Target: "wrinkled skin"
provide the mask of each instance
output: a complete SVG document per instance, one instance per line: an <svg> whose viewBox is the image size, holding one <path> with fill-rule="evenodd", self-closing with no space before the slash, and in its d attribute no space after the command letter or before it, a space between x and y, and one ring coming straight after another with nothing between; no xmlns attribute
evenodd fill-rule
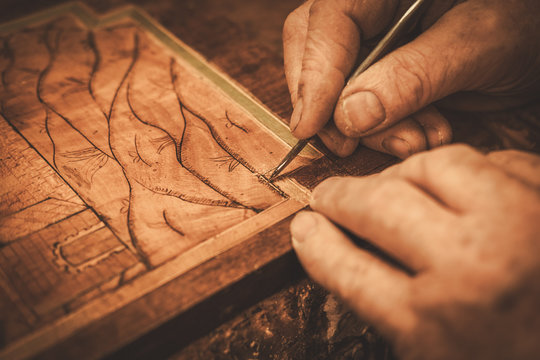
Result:
<svg viewBox="0 0 540 360"><path fill-rule="evenodd" d="M413 0L309 0L288 16L284 26L283 38L286 75L294 108L290 126L294 135L299 138L307 138L318 134L331 151L342 157L351 154L359 142L376 150L392 154L403 159L417 152L449 143L452 136L450 125L431 104L442 99L444 105L473 110L499 109L519 105L540 95L540 1L533 0L431 0L419 21L422 32L415 40L388 54L344 88L345 83L359 56L366 55L369 41L373 44L410 5Z"/></svg>
<svg viewBox="0 0 540 360"><path fill-rule="evenodd" d="M375 325L394 345L400 359L537 359L540 352L540 279L540 156L518 151L501 151L484 155L464 145L453 145L417 154L379 174L361 178L330 178L314 189L311 205L314 212L306 211L299 214L291 224L293 245L302 264L310 276L346 301L361 317ZM413 274L401 270L355 245L335 224L342 226L380 248L412 270Z"/></svg>
<svg viewBox="0 0 540 360"><path fill-rule="evenodd" d="M432 0L419 22L422 33L415 40L390 53L345 87L345 81L360 56L367 54L365 45L376 40L411 4L413 0L309 0L289 16L284 27L285 70L294 108L290 128L299 139L318 135L332 151L341 156L349 155L359 143L407 160L378 174L363 178L331 178L314 190L311 206L314 212L301 212L291 223L293 245L303 266L314 279L343 298L359 315L377 327L394 345L401 359L536 359L540 353L540 280L540 157L517 151L503 151L484 155L462 145L444 147L408 157L413 154L449 143L453 134L449 125L432 103L468 110L498 109L524 104L540 94L540 3L536 0ZM406 272L354 244L335 224L368 241L392 256L413 272Z"/></svg>

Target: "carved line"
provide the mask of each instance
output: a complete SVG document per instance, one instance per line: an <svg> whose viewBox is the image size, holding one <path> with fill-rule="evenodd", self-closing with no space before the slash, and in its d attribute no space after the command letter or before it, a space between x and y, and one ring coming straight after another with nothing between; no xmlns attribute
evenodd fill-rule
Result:
<svg viewBox="0 0 540 360"><path fill-rule="evenodd" d="M52 104L45 102L41 95L41 91L44 79L50 71L56 58L62 31L57 32L52 45L49 39L49 35L54 27L54 23L50 23L47 27L44 35L44 42L49 53L49 61L44 70L40 72L37 85L36 92L39 101L46 108L45 129L53 147L53 160L54 166L58 169L56 162L56 145L53 140L49 131L49 111L52 111L65 121L97 150L103 155L105 155L105 159L110 158L110 156L97 147L66 118L55 109ZM230 148L222 140L216 132L212 125L200 115L185 106L178 97L181 112L186 124L184 109L205 123L208 127L212 136L218 145L235 159L236 163L229 164L229 171L232 171L240 163L254 174L261 180L259 176L253 168L237 154L233 154ZM138 33L134 33L134 45L132 61L115 92L106 120L110 123L110 118L120 89L126 80L132 70L134 65L138 58L139 52L139 38ZM95 101L91 83L95 75L95 72L99 70L100 58L99 52L95 45L95 40L92 32L89 32L87 40L94 53L95 59L88 85L88 89L92 97ZM248 207L233 200L235 204L231 207L241 207L248 208L256 212L260 212L261 210ZM208 179L204 178L201 181L219 193L219 191L213 187ZM227 119L234 125L240 128L245 132L247 131L229 120L228 112L226 114ZM131 110L137 118L141 121L136 115L129 101L129 94L128 96L128 102ZM131 242L135 243L130 227ZM175 59L171 58L171 74L173 73L172 64ZM137 140L135 137L135 142L136 150L139 155L137 145ZM110 127L109 125L109 148L110 146ZM98 218L106 223L98 213ZM121 165L113 153L114 159ZM259 181L267 186L269 185L263 181ZM127 177L123 168L124 176ZM270 187L275 191L275 187ZM226 194L221 194L229 198ZM185 134L185 126L183 131ZM100 167L106 165L102 164ZM174 143L172 136L171 139Z"/></svg>
<svg viewBox="0 0 540 360"><path fill-rule="evenodd" d="M124 285L138 278L142 273L140 272L133 277L128 280L130 281L125 281L125 274L130 270L138 266L141 263L137 262L132 265L124 269L118 273L112 275L102 281L98 283L93 287L88 288L78 293L71 299L67 302L58 307L51 310L52 312L53 310L62 307L65 313L69 313L73 312L73 304L78 300L94 291L98 291L100 293L90 299L92 299L110 293L112 293ZM103 285L111 282L116 279L119 279L114 287L106 289L101 288Z"/></svg>
<svg viewBox="0 0 540 360"><path fill-rule="evenodd" d="M176 94L177 98L182 110L182 115L185 117L183 110L184 109L204 123L208 128L211 135L219 146L232 157L258 178L259 182L279 195L284 198L288 196L274 184L269 182L267 178L262 174L260 173L243 158L229 147L218 134L215 128L207 119L190 108L183 103L177 90L174 81L172 84ZM178 75L174 73L173 66L175 63L174 58L171 58L170 65L171 80L175 80L178 79ZM260 209L254 211L260 212Z"/></svg>
<svg viewBox="0 0 540 360"><path fill-rule="evenodd" d="M121 81L114 94L109 112L107 119L110 125L110 120L115 102L119 92L122 86L131 72L134 66L138 59L139 55L139 36L136 31L134 34L134 46L133 51L132 60ZM110 126L109 127L109 145L110 143Z"/></svg>
<svg viewBox="0 0 540 360"><path fill-rule="evenodd" d="M43 199L32 204L19 209L16 211L9 213L3 213L2 216L3 218L12 216L16 214L20 213L31 208L35 206L43 203L49 200L57 200L57 201L66 203L81 207L85 205L74 202L71 201L49 196Z"/></svg>
<svg viewBox="0 0 540 360"><path fill-rule="evenodd" d="M136 250L138 259L141 261L147 270L151 270L153 267L149 260L149 256L139 245L138 240L136 236L133 231L133 226L131 218L132 205L131 201L132 197L132 188L131 184L128 179L129 191L129 198L127 214L127 225L128 230L134 249ZM127 180L124 168L123 170Z"/></svg>
<svg viewBox="0 0 540 360"><path fill-rule="evenodd" d="M85 207L84 209L80 210L79 210L64 217L55 221L50 223L43 227L19 237L0 244L0 249L8 245L10 245L16 242L29 237L41 231L50 227L58 224L68 219L78 215L88 210L93 210L89 207ZM84 206L86 205L82 205L80 206Z"/></svg>
<svg viewBox="0 0 540 360"><path fill-rule="evenodd" d="M96 105L98 104L95 97L93 89L93 82L95 78L96 73L99 71L101 62L101 55L96 45L95 40L95 35L93 31L88 31L88 35L87 40L90 48L94 55L94 61L90 75L90 77L87 85L89 93ZM107 114L100 108L101 111L107 119Z"/></svg>
<svg viewBox="0 0 540 360"><path fill-rule="evenodd" d="M188 196L184 194L174 194L171 192L162 192L158 191L154 188L150 188L146 185L141 183L135 179L142 186L153 192L177 197L185 201L197 204L221 206L226 207L243 208L255 210L232 199L229 194L216 187L206 178L194 171L194 170L187 167L179 160L179 165L188 171L206 185L210 188L228 199L228 202L223 201L207 200L201 198ZM128 82L127 87L127 102L131 112L137 120L145 125L155 128L164 132L174 141L173 136L165 130L153 124L151 124L145 121L135 112L130 99L130 85ZM183 140L183 136L180 141L180 144ZM186 123L185 117L184 122Z"/></svg>
<svg viewBox="0 0 540 360"><path fill-rule="evenodd" d="M56 58L56 51L58 47L59 41L63 31L58 31L55 38L55 49L48 40L48 35L51 30L54 26L54 24L52 21L46 28L45 32L43 37L46 48L49 54L49 61L47 65L44 69L39 75L37 84L36 89L36 94L39 102L52 111L65 121L69 126L83 137L87 141L91 144L98 150L109 158L111 157L106 153L100 149L88 138L75 127L73 125L69 120L61 114L50 104L45 101L41 96L42 92L41 90L44 79L49 73ZM55 159L53 159L54 164L56 169L58 169ZM52 141L54 147L54 142L50 136L49 130L47 132Z"/></svg>
<svg viewBox="0 0 540 360"><path fill-rule="evenodd" d="M139 152L138 147L137 134L135 134L134 139L134 143L135 147L136 155L143 163L149 167L151 166L150 164L143 159Z"/></svg>
<svg viewBox="0 0 540 360"><path fill-rule="evenodd" d="M248 132L248 130L236 123L231 120L228 114L228 111L225 111L225 114L226 118L230 124L231 125L238 128L239 129L247 134Z"/></svg>
<svg viewBox="0 0 540 360"><path fill-rule="evenodd" d="M164 219L166 224L174 231L178 233L179 235L184 236L185 236L185 233L181 231L181 230L176 227L174 227L169 221L166 212L166 210L163 210L162 214L163 218Z"/></svg>

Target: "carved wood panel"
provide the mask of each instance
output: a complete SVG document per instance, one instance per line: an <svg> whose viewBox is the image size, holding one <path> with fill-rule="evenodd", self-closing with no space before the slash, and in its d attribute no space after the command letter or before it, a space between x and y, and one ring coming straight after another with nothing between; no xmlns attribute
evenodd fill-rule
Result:
<svg viewBox="0 0 540 360"><path fill-rule="evenodd" d="M69 4L0 27L0 183L0 306L2 333L2 357L23 357L37 354L85 326L116 310L289 216L306 205L309 191L293 180L283 177L271 183L267 177L294 141L282 123L234 83L212 68L199 56L136 9L128 8L99 18L79 4ZM308 148L289 168L293 170L321 156L314 148Z"/></svg>

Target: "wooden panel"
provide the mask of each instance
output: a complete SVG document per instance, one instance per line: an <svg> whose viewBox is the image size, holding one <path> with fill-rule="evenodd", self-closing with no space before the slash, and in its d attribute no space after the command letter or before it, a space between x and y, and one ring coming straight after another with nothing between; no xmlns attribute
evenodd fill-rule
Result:
<svg viewBox="0 0 540 360"><path fill-rule="evenodd" d="M120 355L148 357L167 354L204 333L245 305L260 299L271 290L288 282L300 273L290 249L287 221L282 221L184 273L100 318L78 328L77 332L64 337L39 356L96 357L133 341ZM164 0L156 1L134 0L84 0L97 10L104 13L119 5L134 2L139 4L169 30L203 55L205 59L237 81L286 122L291 108L282 65L281 30L284 19L301 1L188 0L184 1ZM349 356L388 359L387 350L371 328L347 312L337 313L328 312L326 293L307 281L302 281L261 302L190 346L180 358L276 357L281 358L343 358ZM94 218L83 217L72 223L82 227L81 234L85 234L84 220L92 224L99 218L61 179L58 186L53 175L34 177L23 172L44 173L43 165L56 174L33 148L19 145L9 149L5 144L25 140L5 122L1 122L0 203L22 210L50 197L56 204L56 199L83 204L84 216L93 214ZM452 123L456 140L469 143L483 150L509 147L538 152L540 103L498 113L462 113L445 111ZM114 292L115 284L130 283L134 277L146 274L147 269L134 257L134 266L119 276L83 292L64 309L56 309L49 320L36 317L12 286L1 286L0 295L0 347L6 348L15 339L53 322L54 318L70 314L108 292ZM322 158L290 175L308 189L332 174L366 174L378 171L396 161L392 158L361 147L354 155L346 159ZM63 1L4 0L0 18L2 22ZM24 228L12 222L10 228L23 231L16 238L47 225L40 215L31 218ZM10 277L0 272L1 284L22 280L17 275L23 263L14 262ZM66 242L65 253L71 256L72 250L85 248L92 236L82 236L80 242ZM30 213L4 212L7 206L1 205L0 218L22 219ZM0 69L5 66L5 41L0 35ZM110 238L101 237L95 255L108 246ZM60 277L60 283L77 273L72 266L70 272ZM62 219L70 210L61 210L55 216ZM178 44L172 40L166 47L172 50ZM76 265L85 257L69 258ZM154 31L151 23L144 25L146 31ZM96 23L86 16L84 22ZM13 32L3 25L4 33ZM55 247L46 249L52 253Z"/></svg>
<svg viewBox="0 0 540 360"><path fill-rule="evenodd" d="M50 358L58 358L59 353L78 357L82 352L88 357L96 357L142 336L119 355L150 357L156 354L167 354L211 329L242 307L259 299L271 289L286 284L300 273L290 248L287 221L275 225L179 276L134 301L80 329L46 351ZM291 109L283 68L281 33L283 22L288 13L301 4L301 0L285 1L261 0L250 2L239 0L163 0L157 1L135 0L83 0L99 12L105 13L120 5L134 2L140 5L169 30L203 55L205 59L237 81L286 122ZM336 301L309 281L301 281L256 304L183 351L179 358L185 359L202 358L259 357L327 359L347 357L389 359L388 350L372 329L348 312L330 313L327 305ZM483 150L511 147L539 152L540 104L530 104L518 109L494 113L462 113L445 111L452 124L456 141L466 142ZM310 189L323 179L333 174L365 174L378 171L394 162L393 158L361 147L354 155L346 159L322 158L292 174L293 179ZM23 334L41 326L34 321L31 326L25 322L34 319L12 288L4 287L0 291L0 347L7 346L6 332ZM47 198L49 189L43 179L54 180L50 175L32 180L31 176L12 177L7 183L41 181L40 186L21 185L18 191L10 185L10 191L5 192L4 180L8 174L29 168L18 164L26 161L18 160L9 164L10 173L1 169L0 192L5 205L28 198L31 205ZM6 21L65 1L61 0L3 0L0 21ZM9 155L11 159L24 159L49 167L35 151L18 150ZM114 279L78 298L83 305L113 286ZM129 279L137 274L136 266L124 274L124 279ZM7 160L7 147L2 145L1 167ZM42 216L35 216L31 220L36 229L41 227L37 221ZM78 243L68 243L67 251L79 247ZM69 309L78 309L82 306L71 301ZM2 144L11 133L2 131ZM23 139L15 133L9 142ZM55 199L64 199L59 195L50 195ZM0 53L4 54L3 36ZM80 244L85 247L87 236ZM1 219L9 214L1 212ZM17 224L11 229L21 229ZM2 55L0 66L4 66ZM0 278L6 280L2 272Z"/></svg>
<svg viewBox="0 0 540 360"><path fill-rule="evenodd" d="M203 61L193 50L173 38L136 8L128 8L99 18L80 4L70 4L0 26L0 109L2 138L0 142L2 188L0 202L0 267L2 339L2 358L34 356L67 341L86 327L100 327L108 317L229 249L257 239L256 235L307 205L309 190L285 175L271 184L266 177L294 142L283 123L236 85ZM185 311L238 278L228 277L201 294L195 279L194 290L177 299L174 306ZM123 329L124 335L102 351L110 351L141 334L141 329L156 324L156 318L140 326ZM289 168L295 170L322 156L311 146ZM74 347L77 356L100 355L99 348L87 349ZM274 257L263 257L262 266ZM240 274L247 275L250 269L243 269Z"/></svg>

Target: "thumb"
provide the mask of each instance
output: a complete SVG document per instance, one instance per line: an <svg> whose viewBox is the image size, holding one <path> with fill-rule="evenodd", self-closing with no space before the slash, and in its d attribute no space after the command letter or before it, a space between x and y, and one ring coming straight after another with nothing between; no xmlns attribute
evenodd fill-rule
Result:
<svg viewBox="0 0 540 360"><path fill-rule="evenodd" d="M293 46L290 42L286 42L286 64L287 72L294 75L289 77L291 82L298 78L298 85L288 83L292 89L297 89L295 106L290 125L292 133L298 138L307 138L316 134L330 119L336 104L345 84L346 79L354 65L360 48L360 39L373 37L381 31L391 19L396 4L396 0L384 0L359 2L352 0L314 0L309 9L309 16L301 60L295 54L300 50L297 45Z"/></svg>
<svg viewBox="0 0 540 360"><path fill-rule="evenodd" d="M494 54L500 55L505 49L505 42L499 34L505 28L496 20L499 15L493 8L490 12L471 1L460 4L449 11L430 28L413 41L390 53L352 81L343 91L334 113L334 120L340 132L350 137L358 137L377 133L425 107L431 103L457 91L470 90L480 90L493 82L500 67L494 61Z"/></svg>
<svg viewBox="0 0 540 360"><path fill-rule="evenodd" d="M395 268L371 253L358 247L330 221L320 214L312 212L305 211L299 213L291 224L292 243L298 258L309 275L315 280L349 304L361 317L378 327L380 331L391 337L399 332L405 332L411 328L415 320L408 307L411 279L407 274Z"/></svg>

